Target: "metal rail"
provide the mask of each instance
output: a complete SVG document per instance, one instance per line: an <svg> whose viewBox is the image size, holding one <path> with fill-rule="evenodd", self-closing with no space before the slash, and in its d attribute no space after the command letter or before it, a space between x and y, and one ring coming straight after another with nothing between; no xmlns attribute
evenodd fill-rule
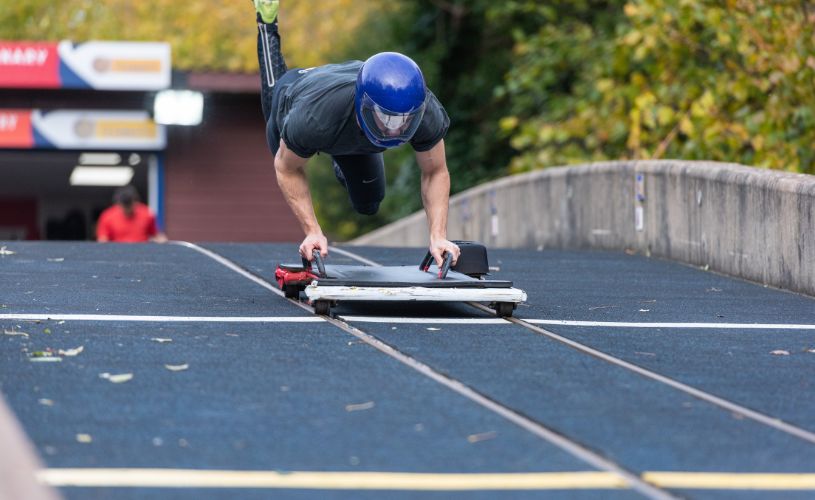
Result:
<svg viewBox="0 0 815 500"><path fill-rule="evenodd" d="M689 395L735 414L778 430L815 445L815 433L786 422L778 418L767 415L683 383L611 355L517 318L512 317L504 319L533 332L568 346L578 351L630 371L657 382L664 384ZM333 248L333 251L367 264L378 266L382 265L343 249ZM493 310L481 304L474 302L467 302L467 304L482 311L494 314Z"/></svg>
<svg viewBox="0 0 815 500"><path fill-rule="evenodd" d="M440 384L552 444L584 462L598 469L616 474L634 490L651 499L664 500L675 500L679 498L645 481L636 473L628 470L598 453L559 433L539 422L493 399L461 381L440 372L419 360L406 354L375 336L338 319L324 316L328 322L405 365ZM228 259L210 250L188 242L172 242L203 254L232 270L284 298L284 292L261 277L254 274ZM334 248L332 250L370 265L380 265L346 251ZM303 309L313 313L313 308L294 299L288 299L294 304Z"/></svg>

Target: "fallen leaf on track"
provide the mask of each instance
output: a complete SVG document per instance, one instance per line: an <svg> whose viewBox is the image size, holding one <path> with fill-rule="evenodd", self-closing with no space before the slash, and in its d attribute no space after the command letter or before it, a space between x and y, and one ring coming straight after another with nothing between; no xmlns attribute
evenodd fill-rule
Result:
<svg viewBox="0 0 815 500"><path fill-rule="evenodd" d="M29 335L29 334L24 332L11 330L4 330L4 334L6 335L13 336L22 336L28 339Z"/></svg>
<svg viewBox="0 0 815 500"><path fill-rule="evenodd" d="M189 364L175 365L170 365L166 364L164 365L167 370L175 372L187 370L189 368Z"/></svg>
<svg viewBox="0 0 815 500"><path fill-rule="evenodd" d="M48 258L47 261L50 262L62 262L66 259L62 258Z"/></svg>
<svg viewBox="0 0 815 500"><path fill-rule="evenodd" d="M103 373L99 375L100 378L105 379L113 383L123 383L129 381L133 378L133 374L129 373L117 374L113 375L109 373Z"/></svg>
<svg viewBox="0 0 815 500"><path fill-rule="evenodd" d="M790 354L788 351L784 350L775 350L770 352L770 354L775 355L785 356L789 356Z"/></svg>
<svg viewBox="0 0 815 500"><path fill-rule="evenodd" d="M76 441L80 443L87 444L92 442L93 440L92 436L88 434L81 433L76 435Z"/></svg>
<svg viewBox="0 0 815 500"><path fill-rule="evenodd" d="M160 343L167 343L172 342L172 339L166 338L151 338L151 340Z"/></svg>
<svg viewBox="0 0 815 500"><path fill-rule="evenodd" d="M53 400L45 398L42 398L38 400L38 403L44 406L53 406L54 404Z"/></svg>
<svg viewBox="0 0 815 500"><path fill-rule="evenodd" d="M347 412L362 411L372 409L376 404L372 401L358 404L348 404L345 408Z"/></svg>
<svg viewBox="0 0 815 500"><path fill-rule="evenodd" d="M84 348L84 346L80 346L74 349L60 350L58 352L59 355L69 357L77 356L79 354L83 352Z"/></svg>
<svg viewBox="0 0 815 500"><path fill-rule="evenodd" d="M498 434L494 431L490 431L484 433L474 434L467 437L468 442L475 443L487 440L494 439Z"/></svg>
<svg viewBox="0 0 815 500"><path fill-rule="evenodd" d="M427 330L430 331L439 331L442 329L433 327L428 327Z"/></svg>

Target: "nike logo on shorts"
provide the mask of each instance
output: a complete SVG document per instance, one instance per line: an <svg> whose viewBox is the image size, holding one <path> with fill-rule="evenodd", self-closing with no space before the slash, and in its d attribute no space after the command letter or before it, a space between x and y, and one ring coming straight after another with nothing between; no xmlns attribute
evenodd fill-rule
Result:
<svg viewBox="0 0 815 500"><path fill-rule="evenodd" d="M364 184L368 184L372 183L378 179L378 177L375 177L375 178L368 180L362 180L363 185Z"/></svg>

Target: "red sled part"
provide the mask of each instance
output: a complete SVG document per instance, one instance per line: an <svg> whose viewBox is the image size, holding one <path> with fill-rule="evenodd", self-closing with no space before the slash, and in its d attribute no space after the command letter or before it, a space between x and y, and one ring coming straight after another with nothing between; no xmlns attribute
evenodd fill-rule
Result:
<svg viewBox="0 0 815 500"><path fill-rule="evenodd" d="M319 277L307 270L299 271L291 271L278 267L275 272L275 277L281 289L283 289L285 285L307 285L313 281Z"/></svg>

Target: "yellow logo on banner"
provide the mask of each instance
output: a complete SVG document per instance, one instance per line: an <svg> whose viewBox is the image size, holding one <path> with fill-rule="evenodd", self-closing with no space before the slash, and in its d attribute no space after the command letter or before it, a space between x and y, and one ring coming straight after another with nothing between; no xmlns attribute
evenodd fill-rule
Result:
<svg viewBox="0 0 815 500"><path fill-rule="evenodd" d="M101 57L93 60L93 68L99 73L160 73L162 70L162 61L157 59L110 59Z"/></svg>
<svg viewBox="0 0 815 500"><path fill-rule="evenodd" d="M95 130L95 137L100 139L105 138L130 138L153 139L157 138L157 125L151 121L102 120L97 120Z"/></svg>

